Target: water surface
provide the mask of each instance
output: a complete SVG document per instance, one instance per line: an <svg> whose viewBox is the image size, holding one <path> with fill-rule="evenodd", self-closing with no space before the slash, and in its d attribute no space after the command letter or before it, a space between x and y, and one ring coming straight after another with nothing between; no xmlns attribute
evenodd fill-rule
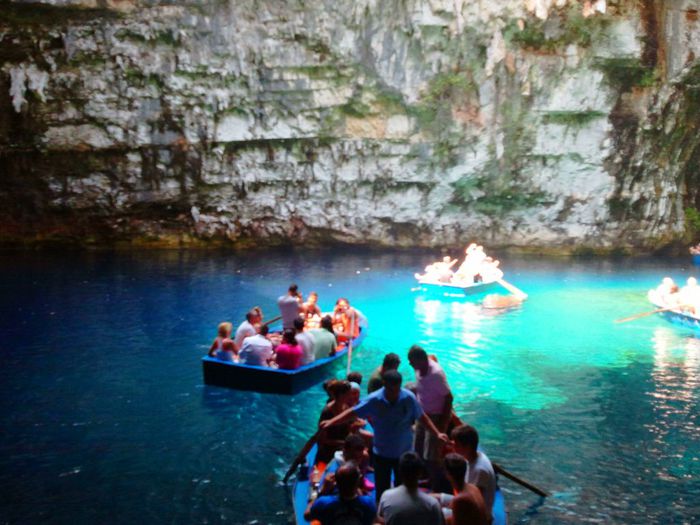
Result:
<svg viewBox="0 0 700 525"><path fill-rule="evenodd" d="M291 458L312 432L325 395L317 387L293 397L257 394L203 386L199 358L207 349L221 320L240 321L248 307L259 304L270 318L275 312L275 299L295 280L303 292L318 291L322 307L329 308L338 296L346 296L370 318L370 334L353 358L353 368L368 376L389 350L403 357L401 371L407 380L415 378L404 357L409 346L417 342L438 357L455 392L457 413L480 430L483 444L493 460L554 493L544 501L503 479L511 523L695 523L700 515L700 340L654 316L616 325L611 320L650 309L644 293L667 274L679 280L699 273L685 260L600 261L504 258L505 277L530 295L523 307L501 315L487 314L471 302L436 298L413 292L413 274L431 260L427 254L329 252L296 253L264 252L243 256L217 252L85 253L3 254L0 263L0 521L10 523L140 522L289 524L291 506L280 480Z"/></svg>

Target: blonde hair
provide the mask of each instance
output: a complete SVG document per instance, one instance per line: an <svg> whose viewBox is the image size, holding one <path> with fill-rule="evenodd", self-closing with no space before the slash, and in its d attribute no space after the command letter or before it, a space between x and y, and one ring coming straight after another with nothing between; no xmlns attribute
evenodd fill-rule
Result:
<svg viewBox="0 0 700 525"><path fill-rule="evenodd" d="M229 322L223 322L218 325L218 335L221 337L227 338L231 335L233 328L232 324Z"/></svg>

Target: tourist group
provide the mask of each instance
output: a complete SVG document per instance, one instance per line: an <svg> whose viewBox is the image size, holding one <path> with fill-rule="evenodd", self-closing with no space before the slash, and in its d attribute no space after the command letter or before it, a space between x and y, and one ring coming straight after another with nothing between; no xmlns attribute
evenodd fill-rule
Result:
<svg viewBox="0 0 700 525"><path fill-rule="evenodd" d="M382 364L369 379L366 398L360 399L362 375L352 371L345 380L329 380L324 385L330 397L319 418L318 447L310 479L311 487L304 519L325 525L386 523L390 525L439 525L446 522L458 525L485 525L491 523L497 486L494 470L487 456L479 450L479 435L472 426L460 424L452 409L453 397L444 372L434 357L415 344L408 350L408 360L415 373L417 382L404 388L399 370L400 357L392 353L385 356Z"/></svg>
<svg viewBox="0 0 700 525"><path fill-rule="evenodd" d="M222 361L237 362L242 364L292 370L311 363L316 360L331 356L346 346L349 340L358 336L361 329L358 312L350 306L348 299L342 298L337 300L332 314L323 316L317 303L318 297L317 292L311 292L305 302L295 283L289 286L287 294L280 297L278 303L281 315L267 322L263 322L263 313L259 307L254 307L246 314L246 318L238 327L233 337L233 325L229 322L220 323L218 333L207 354ZM271 333L268 326L281 318L283 329L281 333Z"/></svg>

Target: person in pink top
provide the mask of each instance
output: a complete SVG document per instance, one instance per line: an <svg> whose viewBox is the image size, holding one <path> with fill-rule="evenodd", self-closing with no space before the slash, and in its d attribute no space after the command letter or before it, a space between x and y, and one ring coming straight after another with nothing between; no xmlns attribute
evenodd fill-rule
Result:
<svg viewBox="0 0 700 525"><path fill-rule="evenodd" d="M413 345L408 351L408 361L415 371L417 382L416 386L418 403L440 432L446 432L452 414L453 397L444 372L440 366L435 360L429 359L424 349L417 345ZM438 490L440 484L444 482L444 476L440 458L439 441L432 436L420 422L416 428L414 445L417 453L424 459L434 490Z"/></svg>
<svg viewBox="0 0 700 525"><path fill-rule="evenodd" d="M296 342L294 329L285 329L283 333L283 339L281 344L276 347L276 363L280 369L292 370L300 367L303 351L300 345Z"/></svg>

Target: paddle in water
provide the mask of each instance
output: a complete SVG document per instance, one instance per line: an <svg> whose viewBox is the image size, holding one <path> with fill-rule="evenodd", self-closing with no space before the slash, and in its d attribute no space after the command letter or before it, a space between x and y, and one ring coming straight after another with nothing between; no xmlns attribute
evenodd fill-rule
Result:
<svg viewBox="0 0 700 525"><path fill-rule="evenodd" d="M687 305L678 305L670 307L660 308L638 314L624 318L615 320L614 323L622 323L627 322L648 316L658 313L674 310L679 310L682 308L687 307Z"/></svg>

